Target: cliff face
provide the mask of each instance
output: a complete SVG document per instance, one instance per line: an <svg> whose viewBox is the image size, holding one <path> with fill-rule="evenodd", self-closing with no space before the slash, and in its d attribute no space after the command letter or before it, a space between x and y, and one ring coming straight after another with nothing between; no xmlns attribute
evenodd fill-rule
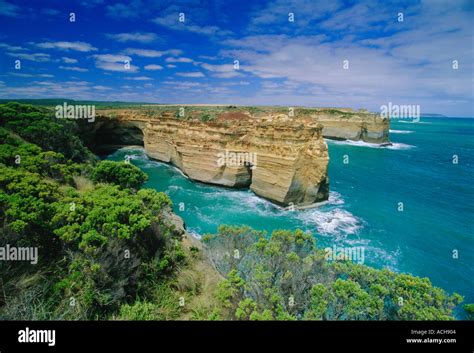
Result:
<svg viewBox="0 0 474 353"><path fill-rule="evenodd" d="M144 131L145 152L152 158L174 164L193 180L232 187L242 187L247 186L258 195L282 205L308 205L328 198L328 186L327 171L328 157L327 146L321 135L321 126L306 126L302 124L289 124L283 121L265 122L242 114L238 119L227 120L226 117L210 122L177 119L170 116L164 116L158 120L153 120L148 123Z"/></svg>
<svg viewBox="0 0 474 353"><path fill-rule="evenodd" d="M388 142L389 123L389 119L374 114L362 113L354 113L350 115L337 116L325 114L321 114L314 118L324 126L323 131L323 136L327 138L348 140L352 140L356 141L360 140L375 143L381 143Z"/></svg>
<svg viewBox="0 0 474 353"><path fill-rule="evenodd" d="M146 152L151 158L174 164L193 180L231 187L248 187L259 195L281 205L308 205L328 198L329 190L327 173L328 151L323 136L328 138L358 140L380 143L388 141L388 120L364 111L355 112L349 109L297 108L290 115L288 110L283 108L235 107L185 107L186 113L181 116L177 106L150 106L141 108L104 110L99 112L96 127L96 139L112 145L143 144Z"/></svg>
<svg viewBox="0 0 474 353"><path fill-rule="evenodd" d="M356 111L349 109L309 108L300 108L295 109L293 119L310 123L320 123L323 127L323 136L330 139L362 141L374 143L384 143L388 142L389 136L389 119L381 116L378 114L370 113L364 110ZM274 112L270 111L259 113L255 115L264 119L276 115L280 115L284 113L280 112Z"/></svg>
<svg viewBox="0 0 474 353"><path fill-rule="evenodd" d="M329 191L327 174L328 156L327 146L322 137L322 126L316 123L308 124L289 119L285 116L275 117L269 120L255 118L248 114L238 112L221 114L218 118L207 121L191 118L187 119L175 117L173 113L162 113L159 118L146 118L142 113L129 111L120 113L111 118L105 118L108 114L103 114L97 118L98 125L97 134L108 136L105 140L114 140L114 144L119 145L128 140L136 142L138 135L134 133L136 126L143 132L143 143L147 155L157 160L172 163L193 180L231 187L248 187L258 195L281 205L308 205L328 198ZM103 137L96 135L98 140Z"/></svg>

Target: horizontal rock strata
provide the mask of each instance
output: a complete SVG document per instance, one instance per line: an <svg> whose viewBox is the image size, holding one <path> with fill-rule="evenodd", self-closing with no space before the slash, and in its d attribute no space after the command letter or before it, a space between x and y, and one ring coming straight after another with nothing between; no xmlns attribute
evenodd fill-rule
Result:
<svg viewBox="0 0 474 353"><path fill-rule="evenodd" d="M232 187L249 187L256 194L281 205L307 205L327 199L329 192L327 172L328 160L328 148L322 136L322 125L315 123L309 124L282 116L267 120L255 118L241 112L236 117L234 113L223 114L217 119L205 122L195 119L182 119L165 112L157 119L150 118L142 130L145 150L148 156L159 161L171 163L177 167L191 179L207 183ZM113 120L126 122L141 120L139 116L121 115Z"/></svg>
<svg viewBox="0 0 474 353"><path fill-rule="evenodd" d="M389 120L364 110L355 111L351 109L212 106L177 106L151 105L128 109L99 110L95 129L96 135L95 139L114 146L131 144L143 145L148 156L155 159L173 164L193 180L231 187L248 187L259 195L281 205L305 206L328 198L329 191L327 174L328 150L323 138L358 140L376 143L388 142Z"/></svg>

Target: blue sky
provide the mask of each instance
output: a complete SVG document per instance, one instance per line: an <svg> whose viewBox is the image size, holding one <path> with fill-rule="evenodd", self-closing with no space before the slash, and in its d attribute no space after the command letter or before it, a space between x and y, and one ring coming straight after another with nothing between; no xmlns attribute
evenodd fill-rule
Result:
<svg viewBox="0 0 474 353"><path fill-rule="evenodd" d="M473 116L473 36L474 2L469 0L393 1L293 0L259 1L232 0L218 1L160 1L134 0L127 2L99 0L62 0L24 1L0 0L0 98L36 98L59 97L78 99L141 101L161 103L199 103L303 106L327 106L363 108L378 112L382 104L419 104L423 113L438 113L454 116ZM15 60L21 60L21 69L15 69ZM70 13L75 13L75 22L70 22ZM239 62L238 70L234 67L235 59ZM290 21L290 13L294 13L294 22ZM180 22L180 14L184 14L184 22ZM457 69L453 69L453 61L457 61ZM402 12L403 22L398 21Z"/></svg>

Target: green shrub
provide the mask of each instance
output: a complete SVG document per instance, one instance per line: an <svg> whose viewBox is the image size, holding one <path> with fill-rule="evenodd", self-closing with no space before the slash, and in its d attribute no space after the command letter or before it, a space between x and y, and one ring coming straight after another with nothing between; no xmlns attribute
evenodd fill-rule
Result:
<svg viewBox="0 0 474 353"><path fill-rule="evenodd" d="M118 185L123 188L132 188L137 189L141 187L144 182L148 179L147 175L137 167L130 163L110 161L101 161L95 168L92 173L92 180L97 183L110 183Z"/></svg>
<svg viewBox="0 0 474 353"><path fill-rule="evenodd" d="M83 144L79 136L79 128L75 120L61 119L56 119L52 111L36 106L21 104L14 102L10 102L6 104L0 104L0 126L16 133L23 138L40 146L43 150L52 151L63 154L66 158L76 162L82 162L94 160L95 158L92 154Z"/></svg>
<svg viewBox="0 0 474 353"><path fill-rule="evenodd" d="M231 318L245 320L264 320L268 319L283 320L308 319L315 320L454 320L452 309L463 300L458 294L449 295L440 288L434 287L427 278L421 278L407 274L398 274L388 270L380 270L350 262L326 262L324 251L316 247L313 235L299 231L276 230L268 238L264 232L258 232L246 227L220 226L218 234L206 236L206 251L222 274L227 277L218 286L216 297L221 304L222 312ZM232 256L235 250L239 251L239 259Z"/></svg>

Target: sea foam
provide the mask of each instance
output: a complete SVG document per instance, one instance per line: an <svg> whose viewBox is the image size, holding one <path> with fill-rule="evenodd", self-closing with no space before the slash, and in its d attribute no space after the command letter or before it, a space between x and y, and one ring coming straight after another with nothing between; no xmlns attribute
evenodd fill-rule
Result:
<svg viewBox="0 0 474 353"><path fill-rule="evenodd" d="M409 134L414 133L414 131L408 130L394 130L390 129L389 132L389 133L394 134Z"/></svg>
<svg viewBox="0 0 474 353"><path fill-rule="evenodd" d="M330 144L341 145L345 145L359 147L373 148L380 149L401 150L406 149L410 149L416 147L416 146L411 145L402 143L392 142L389 144L379 144L360 141L345 140L341 141L333 140L328 140L330 141L326 141Z"/></svg>

